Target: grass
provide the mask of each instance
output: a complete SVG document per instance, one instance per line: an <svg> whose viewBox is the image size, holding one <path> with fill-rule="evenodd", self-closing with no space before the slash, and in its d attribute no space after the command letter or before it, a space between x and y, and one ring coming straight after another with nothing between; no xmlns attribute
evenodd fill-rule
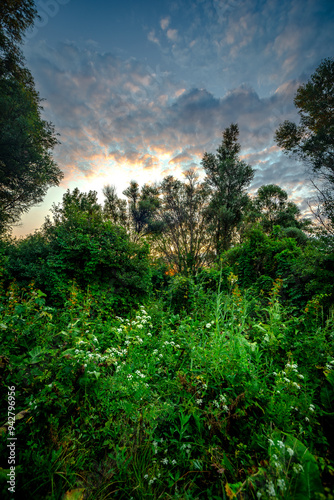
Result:
<svg viewBox="0 0 334 500"><path fill-rule="evenodd" d="M42 499L207 499L333 499L332 488L334 481L333 433L334 397L334 337L333 318L322 318L320 302L314 299L301 311L292 310L280 304L281 280L277 280L264 307L262 297L255 297L239 289L236 276L229 276L229 291L206 292L199 287L188 309L174 308L163 296L153 298L126 317L118 317L73 286L65 308L60 310L46 306L45 295L32 287L23 292L13 285L7 290L2 289L0 321L2 348L0 364L2 400L7 401L8 387L15 386L15 412L18 417L15 423L16 449L16 490L27 498ZM1 406L1 479L2 498L9 498L6 481L8 466L7 439L8 433L6 404Z"/></svg>

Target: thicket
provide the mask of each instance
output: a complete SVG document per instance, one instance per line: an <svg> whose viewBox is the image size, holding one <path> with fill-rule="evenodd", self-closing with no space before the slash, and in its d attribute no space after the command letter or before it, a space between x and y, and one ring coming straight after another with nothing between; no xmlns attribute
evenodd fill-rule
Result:
<svg viewBox="0 0 334 500"><path fill-rule="evenodd" d="M57 141L52 125L40 119L41 102L19 47L25 29L31 26L37 13L32 0L2 1L0 8L0 106L1 110L0 171L0 391L2 403L0 413L0 498L92 500L109 499L235 499L334 500L334 396L333 239L301 218L299 209L278 185L261 186L253 199L246 193L255 171L239 158L238 125L227 127L216 154L204 153L202 165L205 176L201 182L195 171L186 172L184 182L169 176L158 185L140 187L134 180L123 193L127 200L118 198L115 187L106 185L104 206L98 205L96 192L68 191L39 231L19 241L5 236L7 230L30 206L40 201L49 186L58 184L62 176L50 153ZM277 130L276 141L289 153L308 161L324 182L317 216L327 229L333 231L333 60L324 60L309 83L299 89L295 101L302 117L299 126L287 121ZM8 486L14 467L15 493ZM8 444L15 435L14 456ZM9 455L14 462L9 470Z"/></svg>

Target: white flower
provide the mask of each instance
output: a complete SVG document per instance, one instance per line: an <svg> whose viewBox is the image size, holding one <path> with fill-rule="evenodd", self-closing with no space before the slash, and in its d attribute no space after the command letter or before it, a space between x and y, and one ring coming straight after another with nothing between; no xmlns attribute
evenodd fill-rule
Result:
<svg viewBox="0 0 334 500"><path fill-rule="evenodd" d="M299 377L297 378L304 379L304 376L301 374L296 375Z"/></svg>
<svg viewBox="0 0 334 500"><path fill-rule="evenodd" d="M261 491L258 491L257 494L256 494L259 499L260 499L262 495Z"/></svg>
<svg viewBox="0 0 334 500"><path fill-rule="evenodd" d="M309 422L309 418L307 417L305 417L305 421L308 422Z"/></svg>
<svg viewBox="0 0 334 500"><path fill-rule="evenodd" d="M273 497L277 496L276 495L273 482L272 481L268 481L267 486L266 484L267 491L269 496Z"/></svg>
<svg viewBox="0 0 334 500"><path fill-rule="evenodd" d="M165 458L161 460L161 464L162 462L163 464L168 465L168 460L169 459Z"/></svg>
<svg viewBox="0 0 334 500"><path fill-rule="evenodd" d="M207 330L208 329L211 327L211 323L207 323L206 326Z"/></svg>
<svg viewBox="0 0 334 500"><path fill-rule="evenodd" d="M287 452L290 456L291 458L294 454L294 451L289 447L287 448Z"/></svg>
<svg viewBox="0 0 334 500"><path fill-rule="evenodd" d="M138 329L142 329L143 327L143 325L142 324L138 324L137 327Z"/></svg>
<svg viewBox="0 0 334 500"><path fill-rule="evenodd" d="M274 446L274 441L272 439L268 438L269 444L272 446Z"/></svg>
<svg viewBox="0 0 334 500"><path fill-rule="evenodd" d="M198 404L202 404L203 400L201 399L197 399L196 402Z"/></svg>
<svg viewBox="0 0 334 500"><path fill-rule="evenodd" d="M284 448L285 446L283 442L281 441L277 441L277 445L281 448Z"/></svg>
<svg viewBox="0 0 334 500"><path fill-rule="evenodd" d="M284 479L278 479L277 482L278 487L283 491L286 489L284 488L286 488Z"/></svg>
<svg viewBox="0 0 334 500"><path fill-rule="evenodd" d="M152 335L149 331L149 333L147 333L147 336L152 337Z"/></svg>
<svg viewBox="0 0 334 500"><path fill-rule="evenodd" d="M175 465L177 462L174 458L171 462L172 465Z"/></svg>
<svg viewBox="0 0 334 500"><path fill-rule="evenodd" d="M303 471L303 466L300 464L293 464L293 471L298 474L299 473Z"/></svg>
<svg viewBox="0 0 334 500"><path fill-rule="evenodd" d="M277 376L277 373L275 372L272 373L274 374L272 375Z"/></svg>
<svg viewBox="0 0 334 500"><path fill-rule="evenodd" d="M148 479L148 475L146 475L148 474L144 475L144 479Z"/></svg>

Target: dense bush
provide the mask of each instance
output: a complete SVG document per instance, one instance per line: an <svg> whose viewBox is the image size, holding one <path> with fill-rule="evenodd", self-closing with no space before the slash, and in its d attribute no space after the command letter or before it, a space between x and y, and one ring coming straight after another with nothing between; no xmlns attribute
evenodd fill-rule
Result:
<svg viewBox="0 0 334 500"><path fill-rule="evenodd" d="M23 286L27 286L31 281L35 281L36 286L48 295L49 300L58 305L64 304L68 291L74 281L84 290L90 289L91 293L107 301L111 308L120 311L128 310L143 299L150 292L151 282L148 256L149 250L147 245L131 242L124 229L105 220L99 215L93 218L88 212L75 212L59 224L52 225L42 232L33 235L23 240L18 240L7 246L6 252L8 257L6 267L8 274Z"/></svg>
<svg viewBox="0 0 334 500"><path fill-rule="evenodd" d="M222 260L223 267L230 266L239 279L238 283L243 288L252 288L255 294L261 294L267 296L275 279L282 278L283 282L281 293L282 300L293 306L302 307L317 293L327 294L323 303L328 305L333 301L334 278L333 254L329 246L324 244L321 238L311 238L306 242L305 237L301 236L299 230L293 230L294 237L287 237L293 231L282 230L277 225L272 235L268 236L258 227L252 229L247 240L243 243L233 248L224 254Z"/></svg>

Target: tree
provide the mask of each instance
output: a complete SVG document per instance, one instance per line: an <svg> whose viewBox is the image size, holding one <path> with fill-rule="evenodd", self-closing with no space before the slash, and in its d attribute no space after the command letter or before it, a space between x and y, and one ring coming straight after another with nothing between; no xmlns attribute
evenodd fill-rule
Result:
<svg viewBox="0 0 334 500"><path fill-rule="evenodd" d="M240 148L238 141L239 129L237 124L231 124L223 133L223 138L222 143L217 150L217 154L205 153L202 160L202 165L206 173L206 178L205 182L211 191L211 198L206 213L208 228L212 235L214 243L215 252L217 256L223 251L230 247L235 230L242 219L243 212L248 203L249 198L245 190L254 176L254 169L249 165L244 162L239 160L238 155Z"/></svg>
<svg viewBox="0 0 334 500"><path fill-rule="evenodd" d="M20 282L26 284L26 280L34 277L37 285L54 301L63 303L74 279L82 290L89 290L99 302L103 296L113 310L126 310L138 303L150 291L151 281L148 259L149 248L147 244L131 242L125 229L105 219L102 208L97 202L97 192L81 193L77 188L72 192L68 191L64 194L62 203L53 206L52 211L53 217L47 219L40 232L16 243L13 251L10 265L14 272L14 277Z"/></svg>
<svg viewBox="0 0 334 500"><path fill-rule="evenodd" d="M207 231L207 223L205 213L209 192L205 184L198 182L198 176L192 169L185 173L185 182L176 179L172 176L165 177L160 185L161 199L161 205L158 211L158 221L161 225L161 231L156 235L154 247L157 252L162 255L170 267L185 275L193 274L210 261L211 255L210 237Z"/></svg>
<svg viewBox="0 0 334 500"><path fill-rule="evenodd" d="M158 187L153 185L144 185L140 190L139 185L136 181L131 181L129 187L122 193L126 196L127 200L121 199L117 196L116 187L108 185L104 187L103 191L105 198L103 211L106 218L116 224L118 224L126 228L128 233L133 241L138 241L142 238L148 236L153 233L160 232L161 225L156 218L157 211L160 204Z"/></svg>
<svg viewBox="0 0 334 500"><path fill-rule="evenodd" d="M0 234L6 230L19 220L20 216L34 205L41 202L49 187L58 185L63 175L53 160L51 151L58 142L53 125L41 118L41 101L38 93L35 89L33 80L29 71L22 66L22 58L17 43L22 41L22 31L32 24L35 11L31 1L22 1L6 0L0 7L0 153Z"/></svg>
<svg viewBox="0 0 334 500"><path fill-rule="evenodd" d="M259 220L265 232L271 234L275 225L279 225L283 227L294 227L301 228L302 224L297 218L300 214L300 211L296 204L289 202L287 193L277 185L269 184L271 185L264 185L259 188L254 201L255 215Z"/></svg>
<svg viewBox="0 0 334 500"><path fill-rule="evenodd" d="M34 5L34 0L2 0L0 4L0 78L4 75L9 75L14 76L16 80L25 82L31 79L30 73L23 65L23 57L20 45L23 41L23 35L26 30L33 25L35 17L37 16L37 11Z"/></svg>
<svg viewBox="0 0 334 500"><path fill-rule="evenodd" d="M110 220L115 224L120 225L124 227L128 227L127 206L126 200L120 199L117 195L115 186L106 185L103 189L103 193L105 197L104 205L103 210L105 217Z"/></svg>
<svg viewBox="0 0 334 500"><path fill-rule="evenodd" d="M322 61L308 82L298 88L294 101L300 116L300 125L287 121L280 125L275 135L275 139L278 145L283 148L285 153L298 158L310 166L313 175L320 180L322 185L319 189L319 199L323 208L322 212L333 220L332 216L334 204L333 190L334 186L334 58L329 58Z"/></svg>

